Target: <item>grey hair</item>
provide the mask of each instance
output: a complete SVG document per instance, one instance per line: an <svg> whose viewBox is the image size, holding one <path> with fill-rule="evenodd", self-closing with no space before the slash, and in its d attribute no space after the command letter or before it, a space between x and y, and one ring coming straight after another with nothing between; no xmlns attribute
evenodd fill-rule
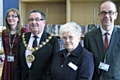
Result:
<svg viewBox="0 0 120 80"><path fill-rule="evenodd" d="M65 24L63 24L60 28L59 33L60 35L60 39L61 37L62 39L63 33L68 32L74 31L74 34L77 36L81 37L82 32L81 28L77 23L73 22L69 22Z"/></svg>

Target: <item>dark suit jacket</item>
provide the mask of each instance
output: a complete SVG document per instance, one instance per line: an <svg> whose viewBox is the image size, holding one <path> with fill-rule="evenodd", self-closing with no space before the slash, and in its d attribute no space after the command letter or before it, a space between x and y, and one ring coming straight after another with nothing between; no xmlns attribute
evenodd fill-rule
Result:
<svg viewBox="0 0 120 80"><path fill-rule="evenodd" d="M92 30L94 31L89 32L85 35L84 42L84 47L88 50L93 53L94 58L95 68L93 79L94 80L120 80L120 29L115 27L113 30L111 37L110 44L109 42L109 47L107 57L107 61L106 63L110 65L110 67L108 71L106 72L107 71L103 71L99 69L98 68L100 62L104 62L103 61L105 54L105 50L103 42L102 35L100 28L98 29Z"/></svg>
<svg viewBox="0 0 120 80"><path fill-rule="evenodd" d="M91 80L93 75L94 70L94 66L93 57L92 53L89 52L79 44L79 45L76 49L71 52L71 55L67 56L69 57L66 57L67 51L66 49L61 51L57 54L54 56L52 64L51 72L52 74L51 73L52 77L52 80ZM76 68L72 66L76 66L77 67L76 71L74 68ZM70 63L72 63L71 65L67 65Z"/></svg>
<svg viewBox="0 0 120 80"><path fill-rule="evenodd" d="M50 65L51 59L54 54L59 51L59 45L58 41L55 37L51 37L53 38L44 46L38 50L33 53L35 57L35 61L33 62L31 67L29 69L27 64L26 62L25 53L26 49L23 43L22 38L21 38L19 42L19 46L16 64L15 69L16 73L15 71L15 80L46 80L45 78L47 74L46 75L47 71L47 70ZM42 35L40 43L43 41L46 41L44 40L48 39L49 34L45 32ZM25 38L27 42L27 45L31 34L30 32L25 34Z"/></svg>

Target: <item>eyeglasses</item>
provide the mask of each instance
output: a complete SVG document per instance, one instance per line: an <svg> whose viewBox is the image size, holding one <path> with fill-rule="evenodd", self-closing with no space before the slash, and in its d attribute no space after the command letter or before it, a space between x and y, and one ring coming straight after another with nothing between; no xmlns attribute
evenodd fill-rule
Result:
<svg viewBox="0 0 120 80"><path fill-rule="evenodd" d="M108 11L110 12L102 11L101 10L100 15L103 16L107 14L110 15L110 16L115 14L117 12Z"/></svg>
<svg viewBox="0 0 120 80"><path fill-rule="evenodd" d="M9 17L13 18L17 18L19 16L12 15L8 15L7 18L11 18Z"/></svg>
<svg viewBox="0 0 120 80"><path fill-rule="evenodd" d="M70 36L66 37L62 37L63 40L68 40L66 39L73 40L75 36Z"/></svg>
<svg viewBox="0 0 120 80"><path fill-rule="evenodd" d="M35 20L36 22L44 20L45 19L38 19L40 18L32 19L34 18L29 18L28 21L31 22Z"/></svg>

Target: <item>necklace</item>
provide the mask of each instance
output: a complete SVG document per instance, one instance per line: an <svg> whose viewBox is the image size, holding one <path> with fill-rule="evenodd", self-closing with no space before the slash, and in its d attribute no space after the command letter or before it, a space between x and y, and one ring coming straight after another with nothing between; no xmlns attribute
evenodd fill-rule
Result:
<svg viewBox="0 0 120 80"><path fill-rule="evenodd" d="M34 51L35 51L41 48L49 42L52 38L53 34L52 34L49 36L48 37L45 41L41 42L41 44L40 44L35 48L30 48L27 43L25 39L25 33L23 33L22 37L23 43L27 50L29 50L31 53L31 55L30 53L26 58L27 62L31 63L35 60L35 56L32 54Z"/></svg>

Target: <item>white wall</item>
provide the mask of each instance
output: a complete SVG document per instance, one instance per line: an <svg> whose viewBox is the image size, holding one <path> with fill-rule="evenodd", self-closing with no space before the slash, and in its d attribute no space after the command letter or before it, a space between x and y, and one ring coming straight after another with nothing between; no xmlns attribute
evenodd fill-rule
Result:
<svg viewBox="0 0 120 80"><path fill-rule="evenodd" d="M0 0L0 26L3 26L3 0Z"/></svg>

